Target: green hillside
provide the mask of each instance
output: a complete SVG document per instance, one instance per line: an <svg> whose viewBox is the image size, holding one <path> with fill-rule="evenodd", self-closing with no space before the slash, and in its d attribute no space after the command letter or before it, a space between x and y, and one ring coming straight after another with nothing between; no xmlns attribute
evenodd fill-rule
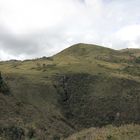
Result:
<svg viewBox="0 0 140 140"><path fill-rule="evenodd" d="M107 126L102 128L93 128L82 130L82 131L75 134L74 134L68 138L64 140L139 140L140 138L140 126L138 125L127 125L119 127L114 127L110 125L111 126Z"/></svg>
<svg viewBox="0 0 140 140"><path fill-rule="evenodd" d="M102 127L111 124L117 126L134 123L139 124L140 122L140 55L139 50L131 49L127 49L118 51L96 45L84 44L76 44L51 57L44 57L37 59L21 61L13 60L0 62L0 70L2 74L2 82L0 86L0 106L1 110L0 117L0 135L3 139L16 140L22 140L26 139L33 140L58 140L70 136L70 135L86 128L95 127Z"/></svg>

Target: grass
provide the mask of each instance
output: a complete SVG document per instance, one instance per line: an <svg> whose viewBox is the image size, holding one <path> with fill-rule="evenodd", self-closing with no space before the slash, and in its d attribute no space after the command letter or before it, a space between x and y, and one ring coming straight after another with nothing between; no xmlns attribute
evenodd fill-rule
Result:
<svg viewBox="0 0 140 140"><path fill-rule="evenodd" d="M139 69L140 65L138 60L140 55L135 51L128 52L128 50L118 51L103 47L87 44L77 44L67 49L52 57L48 58L44 57L39 59L20 61L10 61L0 62L0 70L2 73L3 79L8 86L12 95L7 97L3 95L0 96L0 103L4 113L0 113L0 122L9 124L10 126L0 125L7 128L8 126L12 132L10 123L14 123L17 128L19 127L23 129L27 135L29 128L34 129L36 137L45 137L44 139L56 139L68 136L75 132L86 128L111 124L116 124L115 118L118 111L121 115L119 120L119 124L124 123L139 123L140 111L139 113L140 100L139 91L140 79L139 75L140 73ZM19 119L22 123L20 124L13 122ZM5 120L11 120L7 123ZM22 104L22 107L19 105Z"/></svg>
<svg viewBox="0 0 140 140"><path fill-rule="evenodd" d="M139 140L140 138L140 126L138 125L130 124L132 125L126 125L118 127L110 126L112 125L101 128L92 128L84 130L82 130L82 131L71 136L64 140Z"/></svg>

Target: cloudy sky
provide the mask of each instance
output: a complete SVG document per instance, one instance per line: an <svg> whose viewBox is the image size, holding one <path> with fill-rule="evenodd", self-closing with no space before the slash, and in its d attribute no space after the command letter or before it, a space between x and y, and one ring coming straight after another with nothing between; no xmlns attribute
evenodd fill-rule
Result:
<svg viewBox="0 0 140 140"><path fill-rule="evenodd" d="M73 44L78 43L89 43L101 45L116 49L119 49L131 47L136 48L140 47L140 0L0 0L0 60L15 59L21 59L34 58L44 56L48 56L52 55Z"/></svg>

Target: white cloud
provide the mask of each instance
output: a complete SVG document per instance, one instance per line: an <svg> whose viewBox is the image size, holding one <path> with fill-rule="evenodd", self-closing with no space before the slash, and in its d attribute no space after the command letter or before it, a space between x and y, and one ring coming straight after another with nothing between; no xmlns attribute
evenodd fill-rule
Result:
<svg viewBox="0 0 140 140"><path fill-rule="evenodd" d="M130 25L126 26L118 31L116 34L117 37L125 41L131 41L129 40L134 41L138 38L136 37L140 37L140 24L138 25Z"/></svg>
<svg viewBox="0 0 140 140"><path fill-rule="evenodd" d="M88 43L98 44L106 46L117 49L131 47L139 47L140 29L140 0L116 0L118 1L110 0L11 0L0 0L0 30L1 28L0 37L0 59L9 59L14 58L20 59L38 57L45 55L47 56L52 55L65 48L73 44L81 42Z"/></svg>

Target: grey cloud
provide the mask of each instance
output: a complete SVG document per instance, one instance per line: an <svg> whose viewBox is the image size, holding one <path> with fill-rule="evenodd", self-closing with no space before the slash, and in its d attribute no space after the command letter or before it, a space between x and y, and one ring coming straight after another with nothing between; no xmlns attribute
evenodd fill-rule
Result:
<svg viewBox="0 0 140 140"><path fill-rule="evenodd" d="M40 50L41 49L39 45L38 47L37 41L36 43L35 40L29 37L23 36L18 36L13 34L6 30L4 30L2 29L0 33L0 50L3 50L5 53L10 54L17 56L22 55L30 56L34 55L33 56L37 55L37 54Z"/></svg>
<svg viewBox="0 0 140 140"><path fill-rule="evenodd" d="M49 32L45 31L41 31L33 34L30 34L18 36L13 34L6 30L4 30L2 29L0 33L0 50L3 50L6 54L10 54L15 57L18 58L22 55L23 57L28 58L32 58L44 56L49 56L54 54L68 46L70 44L67 42L67 38L65 38L65 34L57 29L59 33L56 33L56 30L50 30Z"/></svg>
<svg viewBox="0 0 140 140"><path fill-rule="evenodd" d="M124 48L131 47L132 40L128 41L124 41L120 38L116 38L115 36L117 32L125 27L125 26L130 25L140 24L140 14L139 16L140 8L139 10L140 4L140 0L116 0L118 1L110 0L98 0L102 2L101 6L98 12L91 10L95 8L87 9L90 7L82 6L77 4L77 9L76 13L75 13L70 16L66 16L62 19L60 23L49 28L45 28L41 30L38 30L24 34L17 35L11 32L7 28L0 27L0 50L3 50L7 55L11 55L10 58L13 58L13 56L19 59L21 55L23 58L32 58L44 56L49 56L54 54L73 44L81 42L86 43L90 43L102 45L109 47L115 48L116 49L120 49ZM136 40L133 40L133 43L139 47L139 37L137 37ZM77 0L83 3L89 0ZM1 56L0 58L4 59ZM75 0L70 0L73 1Z"/></svg>

